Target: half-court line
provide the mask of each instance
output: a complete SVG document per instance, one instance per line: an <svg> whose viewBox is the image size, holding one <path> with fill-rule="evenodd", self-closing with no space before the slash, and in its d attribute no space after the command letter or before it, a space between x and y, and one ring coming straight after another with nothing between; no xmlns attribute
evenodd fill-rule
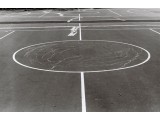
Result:
<svg viewBox="0 0 160 120"><path fill-rule="evenodd" d="M82 108L82 112L86 112L86 105L85 92L85 85L84 76L84 72L81 72L81 100ZM81 27L81 23L79 23L79 40L81 41L82 40ZM79 22L80 20L80 13L79 15Z"/></svg>

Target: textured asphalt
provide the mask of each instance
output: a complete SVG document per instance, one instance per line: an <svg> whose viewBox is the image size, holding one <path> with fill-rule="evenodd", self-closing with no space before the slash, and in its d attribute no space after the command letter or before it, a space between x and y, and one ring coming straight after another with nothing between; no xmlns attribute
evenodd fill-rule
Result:
<svg viewBox="0 0 160 120"><path fill-rule="evenodd" d="M139 46L149 51L151 55L151 57L149 61L139 66L132 68L116 71L92 73L84 73L85 86L86 108L86 112L124 112L155 111L160 112L160 73L159 75L160 67L160 35L152 30L160 32L160 25L159 21L160 14L160 9L102 9L92 10L87 10L59 12L48 10L49 14L44 14L44 11L28 11L31 13L23 12L12 12L0 11L0 22L5 23L0 25L0 76L0 111L9 112L40 112L82 112L81 95L81 77L79 73L65 73L49 72L30 69L22 66L13 61L12 56L16 51L24 47L35 44L47 42L71 40L79 40L80 33L77 30L77 34L73 36L68 36L74 26L79 26L79 13L81 17L81 29L81 34L82 40L107 40L127 43ZM135 21L129 22L123 20L150 20L146 22L142 21L142 22ZM75 17L78 17L72 21L74 22L68 23L67 21ZM119 22L107 22L107 20L119 20ZM108 10L112 10L120 15L118 15ZM42 21L44 23L35 23L38 21ZM60 17L57 13L64 14ZM22 23L29 21L33 23ZM20 23L22 24L14 24L14 22ZM158 20L158 21L154 22L151 20ZM94 22L84 22L86 21L92 21ZM9 24L4 22L12 22ZM60 21L60 23L54 21ZM98 21L104 21L99 23ZM14 33L9 34L10 32Z"/></svg>

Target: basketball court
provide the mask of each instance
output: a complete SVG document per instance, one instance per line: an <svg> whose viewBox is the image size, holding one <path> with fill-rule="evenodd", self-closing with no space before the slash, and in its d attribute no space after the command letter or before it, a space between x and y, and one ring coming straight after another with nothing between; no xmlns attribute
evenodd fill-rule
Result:
<svg viewBox="0 0 160 120"><path fill-rule="evenodd" d="M129 9L79 9L71 11L56 11L48 9L44 10L26 11L11 12L1 11L0 14L0 69L0 111L7 112L13 111L16 112L99 112L131 112L160 111L160 83L159 79L160 63L160 18L160 9Z"/></svg>

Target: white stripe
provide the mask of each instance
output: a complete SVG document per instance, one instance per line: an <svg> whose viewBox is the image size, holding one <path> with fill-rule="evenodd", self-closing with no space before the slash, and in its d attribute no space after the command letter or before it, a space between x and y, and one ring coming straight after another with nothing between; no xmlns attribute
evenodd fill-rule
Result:
<svg viewBox="0 0 160 120"><path fill-rule="evenodd" d="M26 17L26 18L28 17L29 18L29 17L37 18L38 16L18 16L17 14L16 16L1 16L1 17L17 17L18 16L18 17ZM67 18L67 17L71 17L72 18L72 17L77 17L77 16L64 16L62 17L62 15L61 16L45 16L47 18L48 17L49 18L49 17L53 17L53 18L63 18L63 17L66 17ZM85 19L86 17L102 17L103 18L113 17L113 16L83 16ZM44 15L44 14L43 14ZM42 16L42 15L41 16ZM40 16L39 16L40 17Z"/></svg>
<svg viewBox="0 0 160 120"><path fill-rule="evenodd" d="M81 98L82 102L81 100L82 104L81 102L82 106L82 112L86 112L86 105L85 92L85 87L84 76L84 72L81 72ZM82 40L81 27L81 23L79 23L79 40L81 41ZM79 22L80 20L80 13L79 15Z"/></svg>
<svg viewBox="0 0 160 120"><path fill-rule="evenodd" d="M43 26L41 27L0 27L1 30L7 29L11 30L9 29L33 29L36 28L34 29L43 28L65 28L69 27L69 28L74 26Z"/></svg>
<svg viewBox="0 0 160 120"><path fill-rule="evenodd" d="M90 28L87 29L86 27L84 30L148 30L148 28L118 28L120 29L112 28L98 28L100 29L92 28L88 29ZM22 29L17 30L15 31L53 31L53 29L42 30L36 29L38 30L34 29L36 30L27 29L29 30ZM58 30L69 30L67 29L54 29L55 31ZM160 29L160 28L151 28L154 29ZM78 28L79 28L79 27L78 26Z"/></svg>
<svg viewBox="0 0 160 120"><path fill-rule="evenodd" d="M79 24L80 29L81 31L81 27L87 28L88 27L128 27L126 26L131 27L138 26L143 27L141 26L145 27L160 27L160 25L148 25L150 24L146 25L93 25L85 26L81 26L81 24ZM9 30L14 29L33 29L36 28L34 29L43 28L68 28L66 27L70 28L74 26L43 26L41 27L0 27L0 30L4 30L9 29ZM160 29L160 28L156 28L156 29ZM145 28L147 29L149 28Z"/></svg>
<svg viewBox="0 0 160 120"><path fill-rule="evenodd" d="M155 31L157 30L150 29L151 31L156 33L159 34L160 34L160 32Z"/></svg>
<svg viewBox="0 0 160 120"><path fill-rule="evenodd" d="M79 39L82 40L81 29L81 23L79 23ZM79 15L79 22L80 20L80 13Z"/></svg>
<svg viewBox="0 0 160 120"><path fill-rule="evenodd" d="M68 20L67 22L70 22L74 20L74 19L78 19L77 15L76 17L73 18Z"/></svg>
<svg viewBox="0 0 160 120"><path fill-rule="evenodd" d="M123 16L111 10L107 10L119 16Z"/></svg>
<svg viewBox="0 0 160 120"><path fill-rule="evenodd" d="M81 92L82 106L82 112L86 112L86 105L85 92L85 87L84 76L84 72L81 72Z"/></svg>
<svg viewBox="0 0 160 120"><path fill-rule="evenodd" d="M15 32L16 31L12 31L2 37L0 39L2 39L11 34Z"/></svg>

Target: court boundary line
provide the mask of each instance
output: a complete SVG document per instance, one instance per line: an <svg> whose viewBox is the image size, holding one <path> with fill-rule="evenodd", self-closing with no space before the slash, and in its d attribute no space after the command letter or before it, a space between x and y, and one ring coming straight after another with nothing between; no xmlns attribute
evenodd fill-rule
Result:
<svg viewBox="0 0 160 120"><path fill-rule="evenodd" d="M32 29L45 28L67 28L68 27L69 28L75 26L75 25L71 26L50 26L36 27L0 27L0 31L1 30L5 29L3 30L8 29L10 30L15 29Z"/></svg>
<svg viewBox="0 0 160 120"><path fill-rule="evenodd" d="M8 33L1 37L0 36L0 41L2 39L15 32L16 31L12 31Z"/></svg>
<svg viewBox="0 0 160 120"><path fill-rule="evenodd" d="M76 25L71 25L73 26L49 26L35 27L23 27L25 26L19 27L0 27L0 30L6 30L7 29L11 30L22 29L31 29L46 28L67 28L68 27L69 28L74 26ZM148 25L150 24L146 25L132 25L126 24L128 25L89 25L81 26L82 28L85 27L130 27L139 26L150 27L151 28L152 26L156 27L154 26L159 27L160 27L160 25ZM150 29L148 28L147 28L145 29ZM156 29L158 29L157 27Z"/></svg>
<svg viewBox="0 0 160 120"><path fill-rule="evenodd" d="M122 27L126 26L124 27L137 26L147 26L145 27L154 26L159 26L160 28L160 25L152 25L148 24L144 25L132 25L128 24L124 25L117 25L119 24L115 25L116 24L112 25L98 25L84 26L81 27Z"/></svg>
<svg viewBox="0 0 160 120"><path fill-rule="evenodd" d="M21 15L23 16L18 15L16 16L0 16L3 17L27 17L25 18L29 17L27 18L33 17L34 18L41 17L39 16L29 16ZM74 15L75 16L44 16L47 18L48 17L49 18L53 17L57 18L61 18L65 17L63 18L68 17L78 17ZM110 17L111 18L115 18L112 16L82 16L83 18L88 17L101 17L106 18ZM41 16L43 17L42 14ZM47 14L48 14L48 13L47 12ZM44 14L43 13L43 15L44 15Z"/></svg>
<svg viewBox="0 0 160 120"><path fill-rule="evenodd" d="M160 28L155 28L157 27L153 28L149 27L150 28L98 28L100 29L96 28L87 28L85 25L84 30L116 30L114 31L119 30L145 30L156 29L160 29ZM51 31L56 30L54 31L63 30L71 30L69 29L74 27L75 26L71 26L66 28L64 27L58 27L54 28L42 29L26 29L28 28L24 29L12 29L15 31ZM0 29L0 32L6 30L13 30L11 29ZM65 29L62 29L63 28Z"/></svg>
<svg viewBox="0 0 160 120"><path fill-rule="evenodd" d="M155 30L154 31L152 27L150 30L155 33L160 35L160 32L159 32Z"/></svg>
<svg viewBox="0 0 160 120"><path fill-rule="evenodd" d="M81 27L81 23L79 23L79 40L81 41L82 40ZM80 13L79 15L79 22L80 20Z"/></svg>
<svg viewBox="0 0 160 120"><path fill-rule="evenodd" d="M95 28L96 29L92 28L88 29L87 28L83 30L116 30L114 31L119 30L143 30L156 29L160 29L160 28L118 28L120 29L114 28L103 28L99 29ZM46 30L36 29L18 29L14 31L51 31L56 30L54 31L59 30L71 30L66 28L67 29L53 29L51 28ZM0 32L3 31L1 28L0 31ZM5 30L7 29L3 29ZM71 28L72 28L72 27L71 26Z"/></svg>
<svg viewBox="0 0 160 120"><path fill-rule="evenodd" d="M82 108L82 112L86 112L86 104L85 91L85 85L84 76L84 72L82 72L80 73L81 79L81 100Z"/></svg>
<svg viewBox="0 0 160 120"><path fill-rule="evenodd" d="M93 29L95 28L86 29L88 28L84 29L85 30L109 30L107 31L112 30L116 30L114 31L119 30L148 30L149 28L122 28L124 29L120 28L119 29L115 28L107 28L95 29L97 28ZM150 28L152 29L160 29L160 28ZM63 29L66 30L68 29ZM63 30L62 28L61 30Z"/></svg>

